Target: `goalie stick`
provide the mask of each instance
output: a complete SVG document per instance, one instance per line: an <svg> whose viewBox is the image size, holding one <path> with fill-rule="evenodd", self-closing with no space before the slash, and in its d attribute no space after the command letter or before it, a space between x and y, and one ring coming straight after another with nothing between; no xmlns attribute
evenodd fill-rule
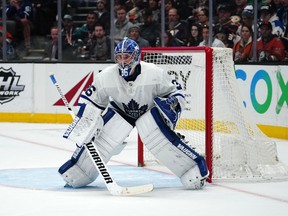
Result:
<svg viewBox="0 0 288 216"><path fill-rule="evenodd" d="M152 191L154 187L153 184L148 184L130 187L123 187L117 184L113 177L111 176L110 172L107 167L107 166L101 156L98 152L99 152L93 140L93 138L88 144L84 144L85 147L89 155L92 160L95 167L102 177L104 181L107 188L112 195L124 195L122 196L135 195L145 193ZM73 119L75 118L75 115L60 87L54 75L55 74L50 74L50 78L52 82L56 87L65 105Z"/></svg>

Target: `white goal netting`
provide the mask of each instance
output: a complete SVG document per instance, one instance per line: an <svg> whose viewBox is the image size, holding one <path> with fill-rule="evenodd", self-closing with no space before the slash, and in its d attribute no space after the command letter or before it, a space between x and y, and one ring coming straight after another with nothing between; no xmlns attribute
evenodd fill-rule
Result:
<svg viewBox="0 0 288 216"><path fill-rule="evenodd" d="M147 62L152 62L163 68L181 84L185 92L186 100L186 107L177 126L177 131L184 135L190 146L197 149L198 152L205 155L213 180L222 179L230 180L233 179L259 180L282 179L288 177L288 167L278 160L276 144L263 133L249 117L243 104L238 87L232 57L232 50L220 48L197 48L193 49L151 49L146 49L142 51L143 55L143 60ZM144 147L143 155L145 164L157 161Z"/></svg>

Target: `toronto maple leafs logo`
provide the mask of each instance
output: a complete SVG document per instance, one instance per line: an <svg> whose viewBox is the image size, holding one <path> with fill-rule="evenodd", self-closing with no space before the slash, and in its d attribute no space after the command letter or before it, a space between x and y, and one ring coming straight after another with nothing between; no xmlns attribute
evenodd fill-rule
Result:
<svg viewBox="0 0 288 216"><path fill-rule="evenodd" d="M139 105L135 100L131 99L129 103L127 105L123 103L123 106L126 113L130 116L136 119L138 118L147 111L148 107L148 105L147 104L140 107L139 106Z"/></svg>

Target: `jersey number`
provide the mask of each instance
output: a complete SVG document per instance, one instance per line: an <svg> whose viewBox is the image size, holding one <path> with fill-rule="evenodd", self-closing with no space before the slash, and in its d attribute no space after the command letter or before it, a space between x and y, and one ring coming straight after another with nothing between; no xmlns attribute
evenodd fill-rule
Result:
<svg viewBox="0 0 288 216"><path fill-rule="evenodd" d="M182 88L182 87L176 80L172 80L172 83L176 86L177 90L181 90Z"/></svg>
<svg viewBox="0 0 288 216"><path fill-rule="evenodd" d="M90 97L93 93L94 92L96 91L96 87L92 85L90 85L85 91L86 96Z"/></svg>

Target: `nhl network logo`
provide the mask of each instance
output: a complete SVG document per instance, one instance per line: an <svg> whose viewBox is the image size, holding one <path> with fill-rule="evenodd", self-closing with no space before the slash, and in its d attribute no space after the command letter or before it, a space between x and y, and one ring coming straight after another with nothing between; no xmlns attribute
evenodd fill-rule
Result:
<svg viewBox="0 0 288 216"><path fill-rule="evenodd" d="M19 93L24 90L25 86L23 85L18 85L19 79L20 81L20 76L15 73L12 68L6 69L5 70L2 66L0 69L0 104L3 104L8 102L12 100L17 96L19 96Z"/></svg>

